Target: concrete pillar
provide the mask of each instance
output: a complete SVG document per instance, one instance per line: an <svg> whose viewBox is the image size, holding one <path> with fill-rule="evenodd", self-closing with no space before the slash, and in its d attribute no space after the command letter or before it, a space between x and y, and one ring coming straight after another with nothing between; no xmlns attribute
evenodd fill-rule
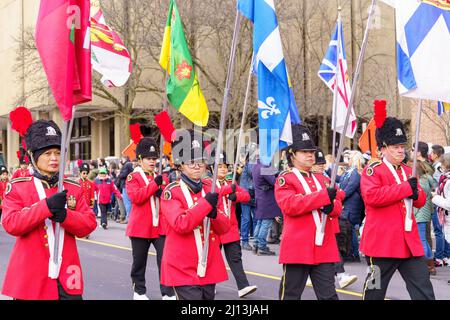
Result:
<svg viewBox="0 0 450 320"><path fill-rule="evenodd" d="M110 129L109 124L110 124L109 120L105 120L100 122L99 131L99 136L100 156L102 158L108 156L109 156L110 151Z"/></svg>
<svg viewBox="0 0 450 320"><path fill-rule="evenodd" d="M100 139L99 135L100 121L94 120L91 123L91 155L92 159L96 159L100 157L100 143L99 139Z"/></svg>
<svg viewBox="0 0 450 320"><path fill-rule="evenodd" d="M10 122L8 120L7 125L7 161L8 171L12 168L18 167L19 163L19 159L17 159L17 150L19 150L19 135L16 131L12 130Z"/></svg>
<svg viewBox="0 0 450 320"><path fill-rule="evenodd" d="M130 141L126 138L129 136L129 124L120 117L115 115L114 120L114 156L119 157L121 156L122 152L122 150L126 148L125 147L129 145ZM108 133L108 138L109 136L109 131Z"/></svg>
<svg viewBox="0 0 450 320"><path fill-rule="evenodd" d="M105 121L92 121L91 126L91 153L92 159L102 158L108 156L109 156L110 143L109 140L109 121L107 120Z"/></svg>
<svg viewBox="0 0 450 320"><path fill-rule="evenodd" d="M63 122L63 120L60 113L59 109L56 108L51 111L50 119L53 120L61 129Z"/></svg>

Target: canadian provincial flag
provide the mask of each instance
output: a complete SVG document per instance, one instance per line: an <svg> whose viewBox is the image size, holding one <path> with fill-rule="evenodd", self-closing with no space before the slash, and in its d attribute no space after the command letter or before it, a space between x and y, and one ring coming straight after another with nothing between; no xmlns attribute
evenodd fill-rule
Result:
<svg viewBox="0 0 450 320"><path fill-rule="evenodd" d="M92 1L90 18L91 26L91 61L93 69L102 74L101 82L108 87L119 87L124 85L128 80L132 70L132 61L129 52L120 38L115 31L110 28L106 23L103 13L100 6L99 1Z"/></svg>

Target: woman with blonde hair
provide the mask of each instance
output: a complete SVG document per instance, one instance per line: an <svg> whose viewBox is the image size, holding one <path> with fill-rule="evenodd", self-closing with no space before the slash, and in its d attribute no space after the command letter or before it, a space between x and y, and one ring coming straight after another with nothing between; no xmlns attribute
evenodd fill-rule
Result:
<svg viewBox="0 0 450 320"><path fill-rule="evenodd" d="M429 243L427 239L427 225L431 220L433 212L433 204L431 199L434 186L433 177L428 172L426 164L422 161L417 161L417 174L419 178L419 182L421 187L425 192L427 197L425 205L419 209L414 208L414 213L415 217L418 227L419 234L424 250L427 261L428 268L430 275L436 275L436 270L434 265L433 254Z"/></svg>

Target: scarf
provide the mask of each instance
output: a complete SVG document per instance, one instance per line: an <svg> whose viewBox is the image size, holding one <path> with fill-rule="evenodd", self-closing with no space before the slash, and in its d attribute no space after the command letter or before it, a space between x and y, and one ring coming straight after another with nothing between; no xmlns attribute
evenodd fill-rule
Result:
<svg viewBox="0 0 450 320"><path fill-rule="evenodd" d="M191 179L188 177L183 173L181 173L181 178L191 190L194 194L196 194L200 192L202 190L203 186L202 181L196 182Z"/></svg>
<svg viewBox="0 0 450 320"><path fill-rule="evenodd" d="M37 178L48 183L50 187L53 187L57 185L59 180L59 172L50 177L41 174L38 170L34 170L33 176Z"/></svg>

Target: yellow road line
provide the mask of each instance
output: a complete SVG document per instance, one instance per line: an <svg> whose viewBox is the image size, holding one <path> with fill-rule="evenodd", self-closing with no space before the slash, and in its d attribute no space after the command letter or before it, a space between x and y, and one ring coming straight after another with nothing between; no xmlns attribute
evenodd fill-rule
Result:
<svg viewBox="0 0 450 320"><path fill-rule="evenodd" d="M121 246L108 243L104 242L95 241L82 238L77 238L78 241L95 244L113 248L129 251L132 251L132 249L128 247ZM258 277L265 278L273 280L281 281L281 277L260 273L249 271L245 271L246 274ZM344 294L360 297L362 298L364 296L360 293L354 292L340 289L336 289L337 292ZM152 252L147 253L152 256L156 256L156 253ZM230 271L229 267L225 268L229 271ZM307 285L308 287L312 287L312 285Z"/></svg>

